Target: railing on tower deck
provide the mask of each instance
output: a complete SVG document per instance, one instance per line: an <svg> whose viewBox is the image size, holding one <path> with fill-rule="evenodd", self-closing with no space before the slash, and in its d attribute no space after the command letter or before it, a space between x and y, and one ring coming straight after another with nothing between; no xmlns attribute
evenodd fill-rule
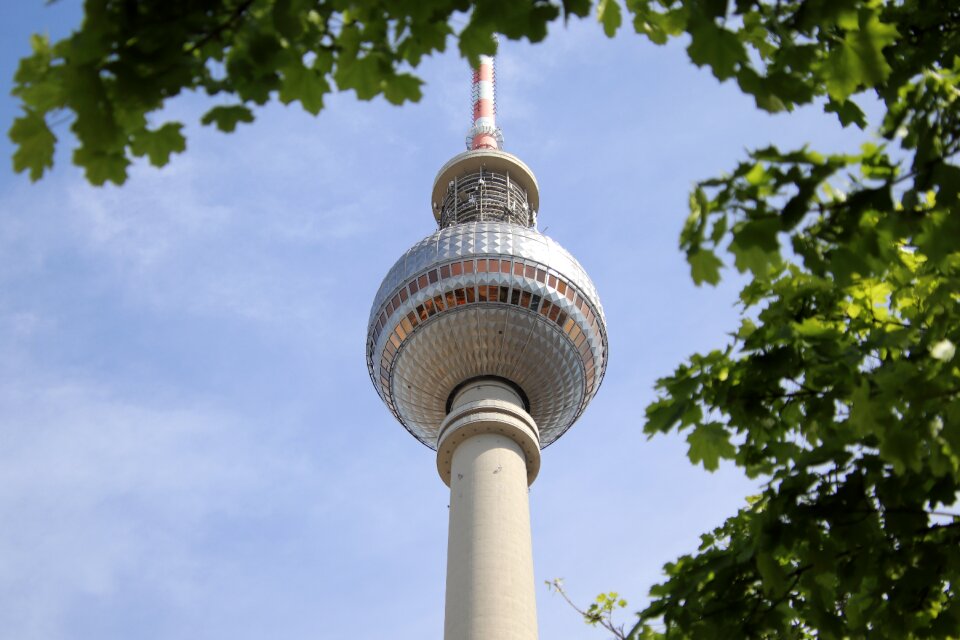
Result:
<svg viewBox="0 0 960 640"><path fill-rule="evenodd" d="M509 173L503 173L481 170L480 172L467 174L456 178L449 183L446 195L440 207L440 227L444 228L457 224L469 222L507 222L529 227L535 225L535 213L529 207L527 192L517 183L511 180Z"/></svg>

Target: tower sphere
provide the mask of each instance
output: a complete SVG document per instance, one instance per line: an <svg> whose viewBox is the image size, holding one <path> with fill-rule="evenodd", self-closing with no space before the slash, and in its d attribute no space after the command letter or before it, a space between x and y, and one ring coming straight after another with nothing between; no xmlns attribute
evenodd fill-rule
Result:
<svg viewBox="0 0 960 640"><path fill-rule="evenodd" d="M367 364L374 386L395 417L419 440L435 450L441 425L456 393L465 383L487 377L504 380L517 391L538 428L541 448L555 441L577 420L600 387L607 361L607 336L603 312L596 289L583 267L560 244L536 230L539 191L533 172L516 157L499 149L483 148L459 154L439 171L433 187L433 212L441 228L411 247L391 268L376 294L368 323Z"/></svg>

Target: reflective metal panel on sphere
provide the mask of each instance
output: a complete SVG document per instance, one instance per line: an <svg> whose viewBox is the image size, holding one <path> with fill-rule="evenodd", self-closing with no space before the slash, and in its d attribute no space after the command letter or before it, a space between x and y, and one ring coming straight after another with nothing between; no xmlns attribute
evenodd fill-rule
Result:
<svg viewBox="0 0 960 640"><path fill-rule="evenodd" d="M374 301L368 326L367 359L371 377L381 397L401 423L424 444L435 449L438 427L446 414L449 394L459 383L478 376L497 376L511 381L520 387L529 399L529 411L539 427L541 447L552 443L575 422L598 389L606 366L607 340L602 308L594 285L580 264L561 245L532 228L503 222L469 222L444 228L418 242L397 261L382 283Z"/></svg>

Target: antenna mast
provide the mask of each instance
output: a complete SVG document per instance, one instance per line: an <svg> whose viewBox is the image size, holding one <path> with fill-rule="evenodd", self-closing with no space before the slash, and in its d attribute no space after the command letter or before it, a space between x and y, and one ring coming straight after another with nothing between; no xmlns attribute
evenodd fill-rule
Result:
<svg viewBox="0 0 960 640"><path fill-rule="evenodd" d="M466 146L468 150L493 149L501 149L503 145L503 138L501 130L496 126L496 91L495 60L493 56L481 55L478 67L473 70L472 96L473 104L473 123L466 136Z"/></svg>

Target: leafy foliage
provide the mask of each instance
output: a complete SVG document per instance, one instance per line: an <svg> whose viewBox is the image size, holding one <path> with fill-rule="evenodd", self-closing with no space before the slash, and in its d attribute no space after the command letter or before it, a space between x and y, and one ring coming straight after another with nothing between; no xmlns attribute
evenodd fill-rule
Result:
<svg viewBox="0 0 960 640"><path fill-rule="evenodd" d="M132 157L146 157L158 167L186 148L180 122L152 123L168 100L184 92L203 92L219 100L200 120L229 133L241 122L253 122L253 108L277 97L283 104L298 103L312 115L322 111L325 96L333 90L352 90L364 101L381 95L394 104L420 100L422 81L410 72L425 56L445 50L450 37L458 37L460 53L472 60L495 49L493 34L539 41L547 35L547 25L561 16L589 14L589 1L568 0L562 6L543 0L502 3L491 0L395 0L387 3L367 0L86 0L84 21L79 31L54 44L41 35L32 37L33 54L23 59L15 76L14 95L20 99L23 112L8 132L15 145L14 168L37 180L52 166L56 141L50 123L72 117L71 129L78 140L73 159L92 184L124 183ZM457 34L450 21L459 15L467 23ZM620 9L613 1L607 23Z"/></svg>
<svg viewBox="0 0 960 640"><path fill-rule="evenodd" d="M691 37L690 60L709 67L719 79L732 78L763 108L773 112L818 100L845 125L868 126L855 96L875 92L887 110L877 129L881 143L865 143L856 153L824 155L806 148L786 152L772 147L755 150L728 175L701 182L694 190L681 240L695 282L718 283L725 253L734 267L752 277L740 294L743 323L725 348L694 356L657 384L661 397L647 408L646 433L687 432L691 461L711 470L724 458L766 481L762 495L703 539L699 551L666 566L667 581L657 587L629 638L943 638L960 636L960 520L955 507L960 489L960 364L954 355L960 336L960 115L960 8L953 2L804 1L784 2L632 2L637 30L658 43L684 29Z"/></svg>
<svg viewBox="0 0 960 640"><path fill-rule="evenodd" d="M595 599L585 610L576 606L565 591L562 579L557 579L546 581L548 589L557 593L576 611L581 615L585 623L595 627L599 626L611 633L618 640L626 640L627 632L624 625L614 622L614 615L618 610L627 608L627 601L616 592L601 593Z"/></svg>

